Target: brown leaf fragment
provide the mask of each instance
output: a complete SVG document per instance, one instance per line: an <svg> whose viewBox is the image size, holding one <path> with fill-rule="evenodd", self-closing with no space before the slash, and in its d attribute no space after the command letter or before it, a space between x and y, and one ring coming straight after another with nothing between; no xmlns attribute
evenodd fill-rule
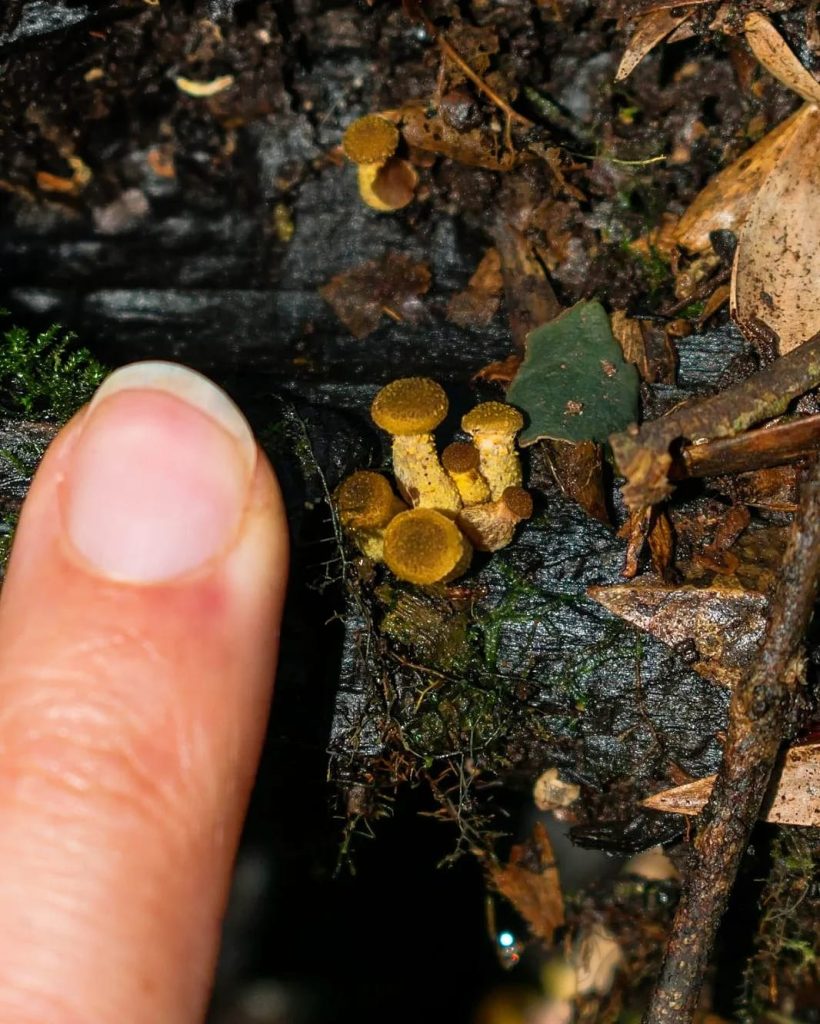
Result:
<svg viewBox="0 0 820 1024"><path fill-rule="evenodd" d="M491 362L478 371L472 378L472 382L483 381L489 383L498 383L505 387L513 380L523 361L523 356L518 353L512 353L503 360Z"/></svg>
<svg viewBox="0 0 820 1024"><path fill-rule="evenodd" d="M649 576L623 584L590 587L587 595L618 616L681 653L698 673L721 685L732 686L740 681L754 658L766 626L767 597L762 593L713 585L706 587L687 584L675 586Z"/></svg>
<svg viewBox="0 0 820 1024"><path fill-rule="evenodd" d="M543 941L548 946L552 944L555 931L565 923L563 897L557 868L551 844L545 827L539 822L534 827L531 838L526 842L512 847L508 864L490 866L488 870L490 884L513 905L527 923L533 936Z"/></svg>
<svg viewBox="0 0 820 1024"><path fill-rule="evenodd" d="M734 505L728 512L718 527L712 543L699 552L694 553L694 560L702 567L722 575L733 575L739 567L739 557L729 550L744 530L748 527L752 516L745 505Z"/></svg>
<svg viewBox="0 0 820 1024"><path fill-rule="evenodd" d="M820 84L801 63L777 30L763 14L753 10L744 19L744 30L750 47L760 63L776 78L787 87L812 104L820 104Z"/></svg>
<svg viewBox="0 0 820 1024"><path fill-rule="evenodd" d="M626 361L635 364L643 380L649 383L674 383L676 366L675 353L666 331L658 325L628 317L624 310L615 310L611 316L611 320L613 335L621 346Z"/></svg>
<svg viewBox="0 0 820 1024"><path fill-rule="evenodd" d="M483 256L466 289L453 295L448 305L447 318L461 327L485 327L494 317L500 305L504 287L499 253L495 248L490 248Z"/></svg>
<svg viewBox="0 0 820 1024"><path fill-rule="evenodd" d="M679 220L674 231L674 239L680 247L698 253L708 252L711 247L709 236L712 231L727 230L737 232L748 214L752 204L768 174L773 170L796 129L807 116L808 107L802 107L772 130L731 164L718 173L696 197Z"/></svg>
<svg viewBox="0 0 820 1024"><path fill-rule="evenodd" d="M820 827L820 743L810 743L789 748L785 753L780 770L774 774L761 815L762 820L784 824L812 827ZM652 810L689 815L696 815L702 810L711 794L716 777L715 775L657 793L643 801L643 806Z"/></svg>
<svg viewBox="0 0 820 1024"><path fill-rule="evenodd" d="M615 82L624 80L653 48L674 30L691 17L693 10L685 10L681 13L675 13L671 10L660 8L649 12L640 20L628 43L615 76Z"/></svg>
<svg viewBox="0 0 820 1024"><path fill-rule="evenodd" d="M409 146L419 150L432 152L470 166L476 166L495 171L510 171L526 156L506 147L502 136L483 127L460 131L452 127L439 114L429 115L425 106L407 106L398 113L402 135Z"/></svg>
<svg viewBox="0 0 820 1024"><path fill-rule="evenodd" d="M753 342L762 335L771 337L781 355L790 352L820 330L820 109L807 105L805 113L780 154L777 166L768 176L749 211L740 233L734 262L730 303L732 316Z"/></svg>
<svg viewBox="0 0 820 1024"><path fill-rule="evenodd" d="M382 259L370 261L336 276L318 290L339 318L356 338L362 339L377 329L383 316L387 315L394 319L413 322L420 318L422 310L420 298L429 289L431 278L429 268L407 256L390 251Z"/></svg>
<svg viewBox="0 0 820 1024"><path fill-rule="evenodd" d="M602 446L591 441L571 442L555 439L537 441L537 447L544 456L556 484L567 497L576 502L592 517L606 524L610 522L603 481L603 463Z"/></svg>

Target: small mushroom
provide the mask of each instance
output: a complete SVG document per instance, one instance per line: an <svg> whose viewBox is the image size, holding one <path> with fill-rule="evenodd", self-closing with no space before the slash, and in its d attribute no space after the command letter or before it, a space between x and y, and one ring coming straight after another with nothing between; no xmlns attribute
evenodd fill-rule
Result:
<svg viewBox="0 0 820 1024"><path fill-rule="evenodd" d="M429 585L449 581L462 575L469 566L473 550L452 519L433 509L418 508L400 513L389 524L384 533L384 560L389 569L400 579L419 585Z"/></svg>
<svg viewBox="0 0 820 1024"><path fill-rule="evenodd" d="M458 525L477 550L493 552L505 547L512 541L517 525L522 521L530 518L533 510L532 498L529 492L519 487L507 487L498 500L462 509L457 518Z"/></svg>
<svg viewBox="0 0 820 1024"><path fill-rule="evenodd" d="M364 555L377 562L383 561L383 530L395 516L406 509L406 505L395 495L388 480L380 474L370 471L357 471L343 481L336 490L334 497L342 528L349 534Z"/></svg>
<svg viewBox="0 0 820 1024"><path fill-rule="evenodd" d="M477 449L472 443L453 442L442 451L441 463L455 484L466 507L491 500L489 486L479 472L480 455Z"/></svg>
<svg viewBox="0 0 820 1024"><path fill-rule="evenodd" d="M393 436L392 456L394 473L401 494L412 507L420 506L448 512L457 512L462 504L458 489L442 467L438 457L432 432L445 418L448 407L446 394L436 382L427 378L402 378L389 383L377 393L371 407L371 415L375 423Z"/></svg>
<svg viewBox="0 0 820 1024"><path fill-rule="evenodd" d="M523 479L520 458L515 446L515 436L523 426L523 418L520 412L512 406L501 402L486 402L477 406L462 418L462 428L471 435L480 455L480 472L489 485L492 500L499 499L507 487L521 487Z"/></svg>
<svg viewBox="0 0 820 1024"><path fill-rule="evenodd" d="M351 123L346 130L343 139L342 148L346 156L357 165L360 196L366 204L380 212L391 212L402 208L412 202L418 182L417 172L409 162L396 155L400 137L396 124L380 115L367 115Z"/></svg>

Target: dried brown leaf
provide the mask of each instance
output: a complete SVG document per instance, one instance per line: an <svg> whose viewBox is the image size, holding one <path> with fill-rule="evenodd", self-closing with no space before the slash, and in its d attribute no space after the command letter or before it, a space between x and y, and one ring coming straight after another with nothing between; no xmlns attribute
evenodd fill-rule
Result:
<svg viewBox="0 0 820 1024"><path fill-rule="evenodd" d="M711 248L709 236L712 231L727 230L737 232L747 216L754 200L767 177L777 164L780 157L796 130L805 119L810 108L804 106L784 121L712 179L696 197L680 219L674 231L675 242L683 248L698 253L707 251Z"/></svg>
<svg viewBox="0 0 820 1024"><path fill-rule="evenodd" d="M512 847L508 864L489 867L489 880L493 887L511 902L527 923L533 935L549 946L552 942L555 931L564 924L565 919L563 897L557 868L550 840L542 823L536 823L529 841Z"/></svg>
<svg viewBox="0 0 820 1024"><path fill-rule="evenodd" d="M416 321L422 312L419 297L428 291L431 279L428 267L402 254L390 252L380 260L370 261L336 276L318 290L321 295L332 307L339 318L356 338L364 338L378 327L383 316L388 315L394 319Z"/></svg>
<svg viewBox="0 0 820 1024"><path fill-rule="evenodd" d="M685 10L681 13L675 13L671 10L661 8L650 11L642 18L630 38L615 75L615 81L623 81L652 49L674 30L691 17L693 10Z"/></svg>
<svg viewBox="0 0 820 1024"><path fill-rule="evenodd" d="M655 578L643 577L625 584L590 587L588 595L616 615L687 656L696 655L692 667L705 677L719 684L730 686L738 683L752 662L765 631L768 600L765 595L755 591L719 586L672 585Z"/></svg>
<svg viewBox="0 0 820 1024"><path fill-rule="evenodd" d="M809 102L815 104L820 104L820 84L801 63L785 41L769 20L760 12L749 12L744 21L744 28L747 40L758 61L775 77L783 84Z"/></svg>
<svg viewBox="0 0 820 1024"><path fill-rule="evenodd" d="M811 827L820 827L820 743L811 743L792 747L786 752L780 771L775 774L760 817L765 821ZM644 806L653 810L690 815L696 815L703 809L711 793L716 776L711 776L655 794L642 802Z"/></svg>
<svg viewBox="0 0 820 1024"><path fill-rule="evenodd" d="M783 356L814 336L820 329L820 108L808 105L801 109L801 118L751 207L740 232L733 270L730 301L732 316L753 340L766 336Z"/></svg>
<svg viewBox="0 0 820 1024"><path fill-rule="evenodd" d="M504 287L499 253L494 247L487 250L469 281L467 288L453 296L448 305L447 318L461 327L482 327L490 322L499 308Z"/></svg>

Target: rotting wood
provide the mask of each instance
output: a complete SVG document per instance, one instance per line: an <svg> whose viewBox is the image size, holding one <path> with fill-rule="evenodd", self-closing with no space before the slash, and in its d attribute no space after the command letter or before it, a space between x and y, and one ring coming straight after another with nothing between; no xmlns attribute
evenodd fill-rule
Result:
<svg viewBox="0 0 820 1024"><path fill-rule="evenodd" d="M693 854L668 943L664 963L643 1024L686 1024L693 1019L713 941L754 823L760 811L781 746L792 723L796 697L802 685L802 659L798 651L813 608L820 565L820 461L815 461L802 493L774 596L765 637L757 660L748 678L733 690L727 741L723 760L694 844Z"/></svg>

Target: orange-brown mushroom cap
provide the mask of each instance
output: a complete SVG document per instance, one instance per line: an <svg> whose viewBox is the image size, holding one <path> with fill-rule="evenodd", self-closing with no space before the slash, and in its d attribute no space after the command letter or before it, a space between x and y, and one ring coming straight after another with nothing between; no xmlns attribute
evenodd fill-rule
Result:
<svg viewBox="0 0 820 1024"><path fill-rule="evenodd" d="M395 124L379 115L371 114L357 119L348 126L343 136L342 147L345 155L356 164L382 164L395 153L399 142L399 133Z"/></svg>
<svg viewBox="0 0 820 1024"><path fill-rule="evenodd" d="M395 511L397 499L388 480L376 472L368 471L357 471L343 481L336 490L335 498L340 520L343 527L354 529L375 529L386 525L392 517Z"/></svg>
<svg viewBox="0 0 820 1024"><path fill-rule="evenodd" d="M472 435L481 434L504 434L515 435L524 425L523 416L516 408L505 403L493 401L482 403L475 407L462 418L462 429Z"/></svg>
<svg viewBox="0 0 820 1024"><path fill-rule="evenodd" d="M430 378L400 378L388 384L377 393L371 406L371 417L377 425L393 435L408 435L428 433L434 430L445 418L448 408L448 400L442 388Z"/></svg>
<svg viewBox="0 0 820 1024"><path fill-rule="evenodd" d="M452 442L442 452L441 459L443 467L449 472L455 474L466 473L479 469L480 456L478 451L473 444L462 442Z"/></svg>
<svg viewBox="0 0 820 1024"><path fill-rule="evenodd" d="M471 552L470 546L454 522L446 516L432 509L416 508L399 514L389 524L384 535L384 560L389 569L399 578L418 585L428 585L447 580L467 569Z"/></svg>
<svg viewBox="0 0 820 1024"><path fill-rule="evenodd" d="M510 486L505 489L501 497L502 501L511 515L518 520L527 520L532 517L533 507L533 501L530 492L520 487Z"/></svg>

